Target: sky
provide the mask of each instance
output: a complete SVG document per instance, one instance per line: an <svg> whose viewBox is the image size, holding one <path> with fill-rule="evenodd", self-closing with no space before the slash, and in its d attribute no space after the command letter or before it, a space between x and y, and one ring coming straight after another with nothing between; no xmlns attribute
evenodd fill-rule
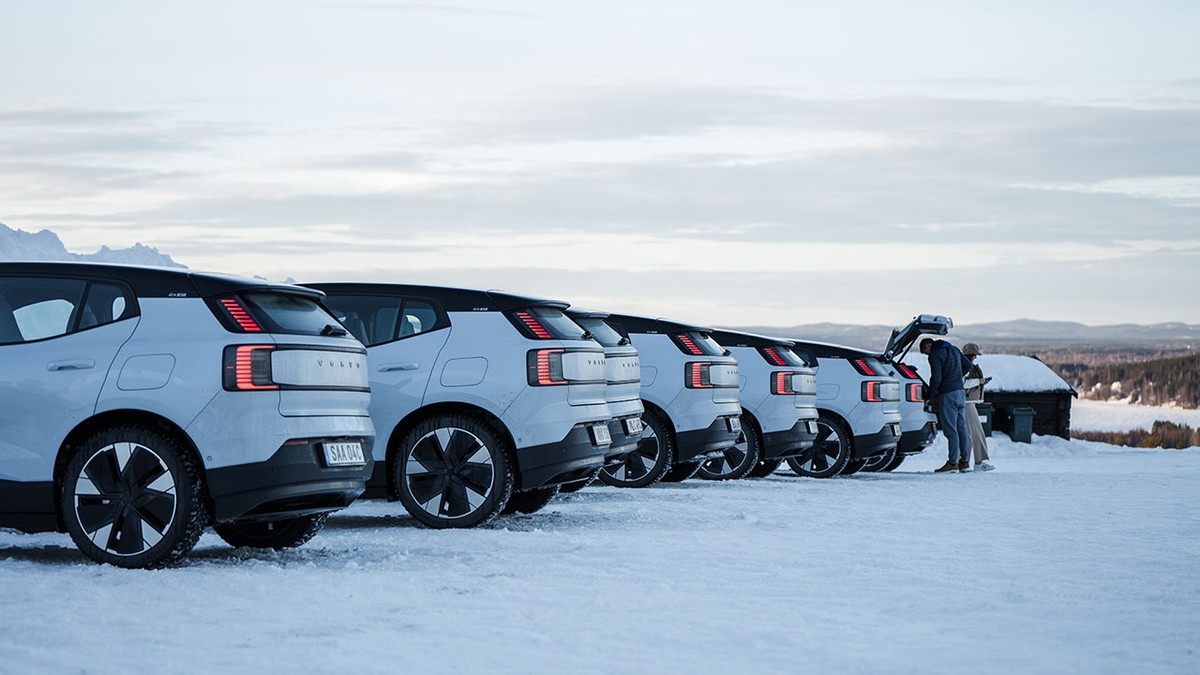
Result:
<svg viewBox="0 0 1200 675"><path fill-rule="evenodd" d="M659 315L710 325L787 326L824 321L899 325L922 311L952 316L959 324L1022 318L1105 324L1200 320L1200 39L1200 3L1177 1L844 2L566 1L472 2L264 2L0 2L0 222L28 231L50 228L75 252L147 243L192 268L303 281L368 280L497 288L566 300L578 306Z"/></svg>

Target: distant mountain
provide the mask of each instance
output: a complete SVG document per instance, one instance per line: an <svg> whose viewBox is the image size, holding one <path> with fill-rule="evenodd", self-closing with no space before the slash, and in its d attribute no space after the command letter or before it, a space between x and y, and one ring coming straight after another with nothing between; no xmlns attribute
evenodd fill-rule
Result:
<svg viewBox="0 0 1200 675"><path fill-rule="evenodd" d="M33 233L12 229L0 222L0 261L41 261L50 262L73 261L145 265L180 268L187 268L155 248L138 243L131 247L122 249L112 249L103 245L97 253L81 254L69 252L56 234L48 229Z"/></svg>
<svg viewBox="0 0 1200 675"><path fill-rule="evenodd" d="M1036 343L1094 343L1185 342L1200 344L1200 326L1175 322L1145 325L1129 324L1090 326L1081 323L1019 319L1008 321L961 325L954 328L951 334L956 340L995 344L1002 344L1006 342ZM737 329L758 333L834 343L868 349L883 349L891 333L892 326L825 323L818 323L786 327L746 326Z"/></svg>

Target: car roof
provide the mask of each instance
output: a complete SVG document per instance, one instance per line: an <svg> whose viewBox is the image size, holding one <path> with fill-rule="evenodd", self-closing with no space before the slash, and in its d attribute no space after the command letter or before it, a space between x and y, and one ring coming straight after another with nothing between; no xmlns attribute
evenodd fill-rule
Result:
<svg viewBox="0 0 1200 675"><path fill-rule="evenodd" d="M570 306L567 302L538 297L517 295L496 290L467 289L441 286L383 283L332 282L301 283L302 286L320 290L326 293L346 295L401 295L433 299L439 302L446 311L504 311L534 306L553 307L564 310Z"/></svg>
<svg viewBox="0 0 1200 675"><path fill-rule="evenodd" d="M755 348L777 346L790 347L794 344L792 340L738 331L716 329L709 334L720 344L724 347L751 347Z"/></svg>
<svg viewBox="0 0 1200 675"><path fill-rule="evenodd" d="M119 280L131 286L138 297L203 297L250 290L269 290L306 295L317 299L323 295L318 291L289 284L274 283L266 280L232 275L194 271L189 269L101 263L71 262L2 262L0 266L0 273L30 276L71 276L81 278Z"/></svg>
<svg viewBox="0 0 1200 675"><path fill-rule="evenodd" d="M666 319L623 314L610 314L608 318L613 322L619 324L627 333L644 334L652 334L656 333L669 334L692 331L711 333L712 328L676 322Z"/></svg>
<svg viewBox="0 0 1200 675"><path fill-rule="evenodd" d="M841 358L857 358L866 357L881 358L881 353L842 345L814 341L792 340L792 344L796 347L810 352L818 358L826 357Z"/></svg>

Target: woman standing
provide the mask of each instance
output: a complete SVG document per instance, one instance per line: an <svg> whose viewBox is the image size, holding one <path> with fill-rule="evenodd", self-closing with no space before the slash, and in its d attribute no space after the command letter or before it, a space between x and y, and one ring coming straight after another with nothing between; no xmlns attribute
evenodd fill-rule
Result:
<svg viewBox="0 0 1200 675"><path fill-rule="evenodd" d="M966 416L968 436L976 470L987 471L994 469L994 465L988 464L987 441L976 405L984 400L984 385L992 379L985 378L979 366L974 362L981 351L976 343L966 343L961 352L972 362L972 366L964 378L964 387L966 395Z"/></svg>

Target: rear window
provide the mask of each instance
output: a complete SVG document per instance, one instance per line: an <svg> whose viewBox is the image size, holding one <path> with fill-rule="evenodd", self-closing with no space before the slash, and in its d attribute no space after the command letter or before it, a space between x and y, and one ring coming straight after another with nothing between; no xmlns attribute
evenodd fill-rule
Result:
<svg viewBox="0 0 1200 675"><path fill-rule="evenodd" d="M214 311L226 326L234 332L256 333L261 332L282 334L319 335L331 325L339 335L343 330L337 320L314 298L303 295L265 291L252 291L219 298L212 302Z"/></svg>
<svg viewBox="0 0 1200 675"><path fill-rule="evenodd" d="M525 336L532 339L582 340L587 338L583 328L568 317L557 307L535 306L509 312L507 315L516 328Z"/></svg>
<svg viewBox="0 0 1200 675"><path fill-rule="evenodd" d="M608 347L613 347L628 343L627 339L611 326L602 319L597 317L582 317L574 320L583 328L598 342L603 346Z"/></svg>
<svg viewBox="0 0 1200 675"><path fill-rule="evenodd" d="M847 359L855 370L862 375L874 377L887 376L889 371L878 358L866 356L860 357L852 357Z"/></svg>
<svg viewBox="0 0 1200 675"><path fill-rule="evenodd" d="M776 366L804 367L810 365L788 347L784 346L773 345L766 347L762 347L758 350L765 360L769 363Z"/></svg>
<svg viewBox="0 0 1200 675"><path fill-rule="evenodd" d="M706 333L698 331L687 331L683 333L670 335L672 339L680 349L686 354L697 356L703 355L716 356L725 355L725 350L719 343Z"/></svg>

